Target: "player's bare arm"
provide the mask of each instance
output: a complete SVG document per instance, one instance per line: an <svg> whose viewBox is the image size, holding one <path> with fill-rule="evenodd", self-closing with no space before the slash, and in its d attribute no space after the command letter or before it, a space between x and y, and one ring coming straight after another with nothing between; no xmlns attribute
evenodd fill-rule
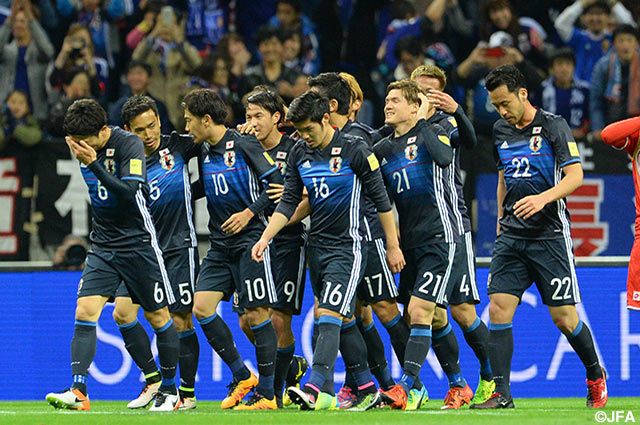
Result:
<svg viewBox="0 0 640 425"><path fill-rule="evenodd" d="M277 212L275 212L271 218L269 223L258 242L253 246L251 254L254 261L259 262L263 261L263 254L268 245L278 232L286 226L289 220L285 215Z"/></svg>
<svg viewBox="0 0 640 425"><path fill-rule="evenodd" d="M503 204L506 193L506 185L504 177L504 170L499 170L499 177L497 189L497 223L496 234L500 234L500 220L503 214Z"/></svg>

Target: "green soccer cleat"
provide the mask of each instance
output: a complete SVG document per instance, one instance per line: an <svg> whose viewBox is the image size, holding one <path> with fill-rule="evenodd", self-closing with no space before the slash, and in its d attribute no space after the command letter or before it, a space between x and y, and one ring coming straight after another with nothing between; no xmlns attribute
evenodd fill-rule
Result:
<svg viewBox="0 0 640 425"><path fill-rule="evenodd" d="M407 400L407 404L405 410L417 410L425 405L429 399L428 392L424 384L420 390L416 389L411 389L408 395Z"/></svg>
<svg viewBox="0 0 640 425"><path fill-rule="evenodd" d="M315 410L339 410L339 406L338 401L336 397L324 392L318 393L318 396L315 405Z"/></svg>
<svg viewBox="0 0 640 425"><path fill-rule="evenodd" d="M489 400L495 391L495 380L486 381L481 378L480 379L471 404L481 404Z"/></svg>
<svg viewBox="0 0 640 425"><path fill-rule="evenodd" d="M381 393L377 391L373 392L364 394L363 393L359 394L356 399L353 403L352 407L347 410L356 411L364 411L372 409L380 406L382 402Z"/></svg>

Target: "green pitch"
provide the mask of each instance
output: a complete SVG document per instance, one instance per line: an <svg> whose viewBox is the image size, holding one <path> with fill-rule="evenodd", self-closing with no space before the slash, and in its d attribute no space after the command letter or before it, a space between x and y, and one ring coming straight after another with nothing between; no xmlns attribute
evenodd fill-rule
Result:
<svg viewBox="0 0 640 425"><path fill-rule="evenodd" d="M516 409L495 411L477 411L464 408L458 411L440 411L442 400L431 400L425 409L413 412L392 411L388 409L379 409L367 412L352 412L344 411L302 412L289 408L278 411L245 412L235 411L222 411L219 407L219 402L199 402L197 410L156 414L144 411L132 411L125 409L126 402L114 402L92 401L90 412L56 411L44 402L0 402L0 424L23 425L55 425L59 424L82 425L151 425L159 424L206 425L294 424L299 425L352 425L359 424L374 425L435 423L439 425L456 424L514 424L518 425L541 424L547 425L594 424L605 422L602 417L596 420L596 410L584 408L585 399L568 398L564 399L515 399ZM611 398L603 412L609 420L618 410L625 413L616 423L624 423L630 411L636 423L640 423L640 398Z"/></svg>

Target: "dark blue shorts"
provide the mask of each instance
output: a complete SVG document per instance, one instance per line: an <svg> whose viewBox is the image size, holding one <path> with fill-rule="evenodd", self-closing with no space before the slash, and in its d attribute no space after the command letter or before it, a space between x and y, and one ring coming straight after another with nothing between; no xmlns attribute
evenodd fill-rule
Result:
<svg viewBox="0 0 640 425"><path fill-rule="evenodd" d="M271 254L275 251L272 243L265 251L263 262L255 262L251 257L251 251L252 245L228 248L215 246L211 247L202 262L195 291L211 291L222 292L224 295L223 300L228 301L236 291L239 305L249 308L268 306L277 302L277 294L271 268Z"/></svg>
<svg viewBox="0 0 640 425"><path fill-rule="evenodd" d="M85 266L78 290L78 297L98 295L113 297L121 283L124 282L133 302L141 305L144 310L150 312L158 310L175 302L175 298L168 277L161 251L150 244L142 244L134 251L120 251L103 249L94 245L88 252Z"/></svg>
<svg viewBox="0 0 640 425"><path fill-rule="evenodd" d="M304 245L295 245L291 247L287 247L279 244L276 251L276 255L272 260L272 267L275 277L275 284L278 300L269 307L277 309L283 309L291 311L295 315L300 315L304 292L306 261L305 253L306 249Z"/></svg>
<svg viewBox="0 0 640 425"><path fill-rule="evenodd" d="M359 283L363 278L366 267L366 251L362 250L358 242L351 246L342 246L330 247L308 246L307 255L310 278L314 295L318 300L318 307L336 312L346 317L352 317L355 311L356 291Z"/></svg>
<svg viewBox="0 0 640 425"><path fill-rule="evenodd" d="M453 289L450 278L456 248L456 244L438 241L434 241L421 246L403 251L406 263L400 275L399 293L398 302L408 304L412 295L422 299L436 303L438 306L446 308Z"/></svg>
<svg viewBox="0 0 640 425"><path fill-rule="evenodd" d="M491 262L489 279L487 284L488 294L499 293L506 293L516 296L521 299L523 293L535 282L544 304L551 306L573 305L581 301L575 270L572 241L566 238L545 240L517 239L500 234L496 239Z"/></svg>
<svg viewBox="0 0 640 425"><path fill-rule="evenodd" d="M386 259L386 252L384 240L380 238L365 242L363 240L363 247L367 250L366 257L367 259L364 277L358 288L357 296L365 305L374 304L378 302L396 298L398 294L393 274L388 266Z"/></svg>
<svg viewBox="0 0 640 425"><path fill-rule="evenodd" d="M199 261L197 257L197 249L192 247L183 249L169 251L163 253L164 260L171 286L176 302L169 305L169 312L188 312L192 311L195 282L198 275L199 265ZM130 295L123 281L116 292L115 297L129 297Z"/></svg>
<svg viewBox="0 0 640 425"><path fill-rule="evenodd" d="M465 303L478 304L480 301L479 293L477 287L475 272L475 258L473 250L473 244L471 232L467 232L456 245L456 251L449 283L453 286L451 295L448 299L448 305L457 305Z"/></svg>

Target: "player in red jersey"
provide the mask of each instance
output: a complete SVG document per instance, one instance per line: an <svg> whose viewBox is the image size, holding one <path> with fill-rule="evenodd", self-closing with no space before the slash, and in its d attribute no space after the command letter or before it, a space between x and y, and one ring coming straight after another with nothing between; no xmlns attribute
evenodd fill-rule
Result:
<svg viewBox="0 0 640 425"><path fill-rule="evenodd" d="M640 244L637 239L640 237L640 181L639 166L638 162L640 150L640 116L624 120L613 123L605 127L601 133L602 140L617 149L626 151L632 159L635 190L636 217L635 224L635 238L633 247L631 252L628 271L627 288L627 308L633 310L640 310Z"/></svg>

